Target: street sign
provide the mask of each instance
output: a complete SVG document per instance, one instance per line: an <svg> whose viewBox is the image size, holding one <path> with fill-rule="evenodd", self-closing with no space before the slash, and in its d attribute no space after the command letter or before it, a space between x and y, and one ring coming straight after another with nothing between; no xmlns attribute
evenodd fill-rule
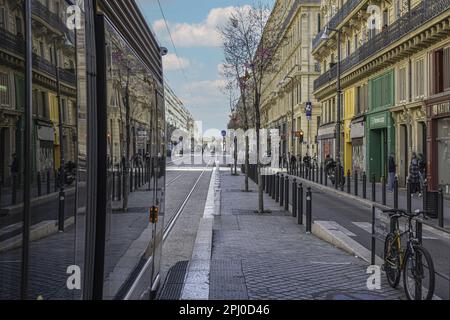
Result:
<svg viewBox="0 0 450 320"><path fill-rule="evenodd" d="M309 119L307 120L311 120L312 116L312 104L311 102L307 102L306 105L305 109L306 115L306 117Z"/></svg>

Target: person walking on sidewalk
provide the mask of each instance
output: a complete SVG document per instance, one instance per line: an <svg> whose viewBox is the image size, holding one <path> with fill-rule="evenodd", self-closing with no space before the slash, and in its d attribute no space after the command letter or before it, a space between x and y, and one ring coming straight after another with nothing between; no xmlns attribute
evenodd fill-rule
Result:
<svg viewBox="0 0 450 320"><path fill-rule="evenodd" d="M388 166L388 171L389 179L388 190L389 192L393 192L394 190L394 184L396 175L396 171L395 154L392 152L389 157Z"/></svg>
<svg viewBox="0 0 450 320"><path fill-rule="evenodd" d="M410 165L410 169L409 172L410 174L411 192L413 194L419 193L419 197L421 196L420 189L420 180L419 161L416 154L417 153L413 153Z"/></svg>
<svg viewBox="0 0 450 320"><path fill-rule="evenodd" d="M419 154L418 158L418 162L420 179L420 183L421 193L423 193L425 192L424 188L426 176L426 162L425 158L423 154Z"/></svg>

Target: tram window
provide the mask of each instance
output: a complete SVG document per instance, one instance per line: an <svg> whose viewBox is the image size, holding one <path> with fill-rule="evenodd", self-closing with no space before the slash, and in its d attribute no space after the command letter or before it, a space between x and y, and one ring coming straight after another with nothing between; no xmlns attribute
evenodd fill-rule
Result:
<svg viewBox="0 0 450 320"><path fill-rule="evenodd" d="M106 33L107 100L107 140L108 180L107 184L108 200L108 210L106 218L105 260L104 271L104 287L103 294L105 299L111 299L122 296L135 276L134 270L153 254L151 243L154 226L149 223L149 208L154 205L155 181L151 173L151 157L152 153L150 149L153 130L151 120L156 104L148 93L153 91L150 73L131 48L115 30L107 24Z"/></svg>

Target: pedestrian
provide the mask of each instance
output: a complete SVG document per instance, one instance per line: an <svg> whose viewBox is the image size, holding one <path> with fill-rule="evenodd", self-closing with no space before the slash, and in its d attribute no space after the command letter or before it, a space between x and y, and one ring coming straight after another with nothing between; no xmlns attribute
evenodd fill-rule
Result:
<svg viewBox="0 0 450 320"><path fill-rule="evenodd" d="M17 156L18 155L14 154L12 156L12 161L10 167L11 173L13 176L17 175L18 171L19 171L18 164Z"/></svg>
<svg viewBox="0 0 450 320"><path fill-rule="evenodd" d="M394 190L394 184L396 175L396 171L395 154L392 152L389 157L388 164L388 176L389 174L388 190L389 192L393 192Z"/></svg>
<svg viewBox="0 0 450 320"><path fill-rule="evenodd" d="M425 192L424 189L425 182L426 176L426 161L424 156L421 152L418 157L419 172L420 176L420 183L421 193Z"/></svg>
<svg viewBox="0 0 450 320"><path fill-rule="evenodd" d="M409 173L410 173L411 193L414 194L419 193L419 197L421 196L420 189L420 182L419 161L416 154L416 153L413 153L410 165Z"/></svg>
<svg viewBox="0 0 450 320"><path fill-rule="evenodd" d="M291 174L293 174L295 170L296 166L296 158L294 154L292 154L291 157Z"/></svg>

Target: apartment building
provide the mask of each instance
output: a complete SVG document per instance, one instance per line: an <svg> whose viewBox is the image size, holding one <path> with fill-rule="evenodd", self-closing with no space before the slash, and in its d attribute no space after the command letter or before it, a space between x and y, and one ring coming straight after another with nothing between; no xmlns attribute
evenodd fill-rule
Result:
<svg viewBox="0 0 450 320"><path fill-rule="evenodd" d="M313 41L313 54L321 66L321 74L314 84L314 95L322 106L322 123L318 133L322 158L328 154L335 158L335 151L340 151L346 171L364 171L378 179L387 176L387 160L391 152L395 154L400 183L404 184L408 175L409 165L413 153L423 154L428 164L428 177L431 188L444 187L448 193L450 165L448 118L450 110L448 106L450 83L450 36L450 0L386 0L376 1L354 0L324 0L321 4L321 31ZM338 50L340 50L341 110L340 137L341 145L336 147L337 121L337 100Z"/></svg>
<svg viewBox="0 0 450 320"><path fill-rule="evenodd" d="M320 0L284 1L277 0L267 24L276 23L281 25L279 43L273 56L278 59L276 63L277 67L275 72L266 73L263 79L261 113L262 127L270 129L278 129L281 135L280 152L283 156L290 153L301 158L307 155L313 156L317 155L317 129L321 122L321 109L313 94L313 82L319 75L319 67L311 53L312 40L320 30Z"/></svg>

